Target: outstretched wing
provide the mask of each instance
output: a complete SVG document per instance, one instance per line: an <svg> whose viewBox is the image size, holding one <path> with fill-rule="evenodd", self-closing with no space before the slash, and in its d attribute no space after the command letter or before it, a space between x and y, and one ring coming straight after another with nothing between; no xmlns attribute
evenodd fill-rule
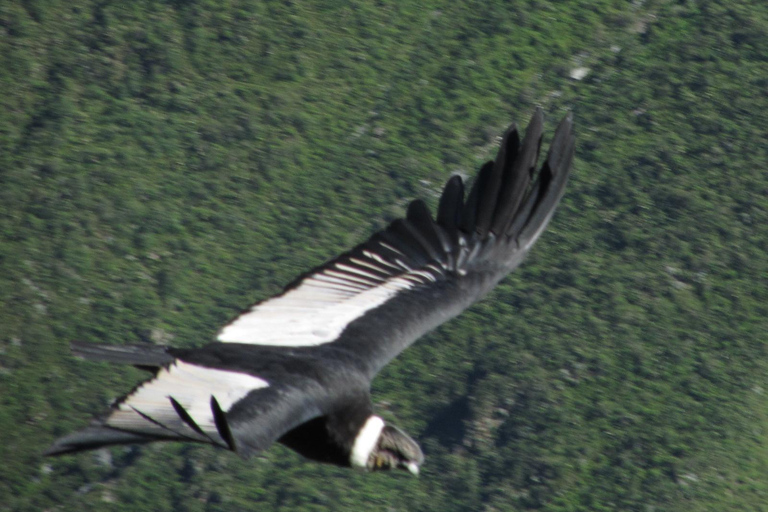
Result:
<svg viewBox="0 0 768 512"><path fill-rule="evenodd" d="M253 305L222 328L217 341L284 347L314 347L328 345L353 353L364 363L370 377L418 337L457 314L484 295L505 275L519 264L546 226L563 193L574 151L571 115L564 118L557 129L548 156L537 176L535 170L541 143L543 120L541 109L536 109L522 142L514 125L505 132L496 160L483 165L466 200L462 180L457 175L449 180L442 193L436 220L432 217L423 201L411 202L405 219L400 219L349 252L299 277L279 295Z"/></svg>
<svg viewBox="0 0 768 512"><path fill-rule="evenodd" d="M173 356L174 349L80 344L73 344L74 353L91 359L130 364L149 369L154 367L155 374L116 402L105 417L94 420L89 427L57 440L45 455L56 455L101 447L106 445L160 441L181 441L207 443L248 456L264 450L285 433L310 419L323 415L324 394L312 380L296 375L283 379L266 369L261 377L226 364L219 368L204 365L198 360L212 355L203 351L179 351L189 355L187 360Z"/></svg>

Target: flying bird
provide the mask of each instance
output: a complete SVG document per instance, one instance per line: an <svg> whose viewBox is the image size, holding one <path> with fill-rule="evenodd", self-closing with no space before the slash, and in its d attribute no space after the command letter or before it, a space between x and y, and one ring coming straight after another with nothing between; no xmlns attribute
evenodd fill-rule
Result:
<svg viewBox="0 0 768 512"><path fill-rule="evenodd" d="M153 374L116 402L108 412L83 429L55 441L45 455L58 455L117 444L174 441L206 443L250 457L278 442L315 461L368 470L401 469L417 474L425 456L412 438L374 413L370 395L371 381L384 366L419 337L456 315L487 294L503 277L519 265L547 225L564 191L574 152L571 114L560 122L541 170L535 172L542 139L543 114L537 107L522 140L514 123L503 135L496 159L483 165L466 198L462 178L450 177L440 197L436 219L421 199L411 202L405 215L352 250L298 277L276 296L254 304L221 328L215 341L200 348L179 348L155 346L124 346L72 343L73 353L87 359L134 365Z"/></svg>

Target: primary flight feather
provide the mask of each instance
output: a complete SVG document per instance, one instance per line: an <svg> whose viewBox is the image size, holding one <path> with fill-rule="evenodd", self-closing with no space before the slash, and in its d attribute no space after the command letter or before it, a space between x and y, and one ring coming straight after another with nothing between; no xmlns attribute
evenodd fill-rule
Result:
<svg viewBox="0 0 768 512"><path fill-rule="evenodd" d="M574 152L571 115L559 123L544 163L536 173L543 128L543 113L537 108L521 141L514 124L504 134L496 160L484 164L465 199L463 179L455 175L445 185L434 220L423 200L412 201L406 215L355 248L295 279L281 294L250 306L221 329L215 342L193 349L73 343L74 353L87 359L135 365L154 374L117 402L104 417L93 420L90 426L56 441L45 454L56 455L116 444L169 440L207 443L251 457L277 441L316 461L371 470L398 468L417 473L424 457L416 441L374 414L370 396L370 383L380 369L423 334L456 315L487 294L500 279L519 265L548 223L564 191Z"/></svg>

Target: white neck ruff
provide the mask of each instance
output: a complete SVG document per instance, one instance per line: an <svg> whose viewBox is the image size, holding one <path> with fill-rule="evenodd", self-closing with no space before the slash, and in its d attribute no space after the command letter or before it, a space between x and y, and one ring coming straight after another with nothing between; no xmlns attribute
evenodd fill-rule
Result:
<svg viewBox="0 0 768 512"><path fill-rule="evenodd" d="M378 416L372 415L366 421L355 438L350 457L350 462L353 467L367 469L368 459L375 448L384 425L384 421Z"/></svg>

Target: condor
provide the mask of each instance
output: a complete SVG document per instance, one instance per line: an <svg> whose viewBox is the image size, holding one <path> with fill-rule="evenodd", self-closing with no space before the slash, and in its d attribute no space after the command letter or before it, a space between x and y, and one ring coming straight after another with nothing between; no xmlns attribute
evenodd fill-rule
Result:
<svg viewBox="0 0 768 512"><path fill-rule="evenodd" d="M513 124L503 136L497 159L483 165L466 199L461 177L453 176L443 190L435 220L422 200L412 201L404 219L398 219L354 249L295 279L281 294L253 305L223 327L214 342L197 349L161 347L72 344L75 354L88 359L128 364L151 371L153 376L117 402L107 414L84 429L57 440L45 454L56 455L117 444L177 441L208 443L248 457L261 452L277 441L314 461L371 470L399 468L417 474L424 458L420 446L400 429L386 424L373 410L370 394L371 379L390 361L422 335L456 315L487 294L501 278L517 267L546 227L564 191L574 152L571 115L564 118L557 128L547 157L539 171L535 171L542 138L543 114L537 108L522 140Z"/></svg>

